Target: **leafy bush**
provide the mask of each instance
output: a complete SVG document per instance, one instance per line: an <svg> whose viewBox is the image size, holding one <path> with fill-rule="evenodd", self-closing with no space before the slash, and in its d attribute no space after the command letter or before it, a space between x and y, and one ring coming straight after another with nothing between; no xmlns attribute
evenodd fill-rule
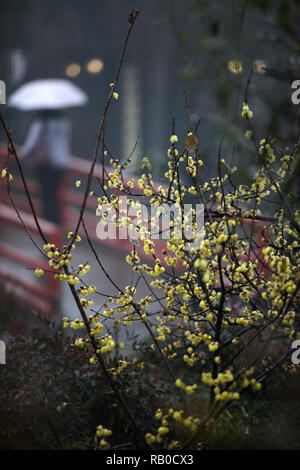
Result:
<svg viewBox="0 0 300 470"><path fill-rule="evenodd" d="M8 344L7 363L2 369L0 379L0 418L1 422L0 439L2 449L72 449L81 448L90 449L95 447L95 430L100 423L113 430L113 438L114 446L132 447L136 445L136 435L128 424L121 409L101 372L89 362L89 351L85 355L74 346L75 339L64 335L64 332L42 318L30 315L32 328L27 330L25 335L12 338ZM147 367L147 373L140 375L140 364L133 364L131 368L125 371L118 383L120 391L126 393L130 390L128 401L131 406L135 406L140 417L140 422L146 423L150 428L154 426L153 413L162 395L170 394L170 385L159 376L152 367ZM117 365L120 358L111 361L111 365ZM138 346L140 350L145 346L141 341Z"/></svg>
<svg viewBox="0 0 300 470"><path fill-rule="evenodd" d="M94 449L99 442L95 438L95 430L100 422L107 429L112 430L112 436L108 438L111 449L124 449L141 448L142 444L117 402L101 372L89 363L88 357L73 346L75 338L67 337L44 319L30 315L32 328L27 330L25 335L12 338L8 346L8 364L1 370L0 381L0 416L1 424L0 435L1 449ZM299 393L299 378L283 371L277 373L256 399L255 392L249 391L225 413L220 418L214 426L208 428L197 448L216 449L247 449L272 448L299 449L299 413L295 413L294 405ZM174 395L171 383L166 378L158 357L149 353L149 346L146 341L137 341L132 337L132 342L141 362L147 361L142 374L138 363L119 376L118 385L121 391L128 396L128 402L136 411L141 423L154 432L158 422L153 416L162 403L168 406L175 406L178 401ZM192 405L195 410L201 407L201 400L194 400ZM205 392L201 391L201 399L205 400ZM119 356L124 360L129 358ZM184 438L188 439L188 432Z"/></svg>

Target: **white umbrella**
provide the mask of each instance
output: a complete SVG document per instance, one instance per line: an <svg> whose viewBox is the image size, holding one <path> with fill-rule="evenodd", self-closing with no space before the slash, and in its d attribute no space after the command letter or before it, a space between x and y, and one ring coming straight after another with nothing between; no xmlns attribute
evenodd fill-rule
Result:
<svg viewBox="0 0 300 470"><path fill-rule="evenodd" d="M63 79L41 79L25 83L11 95L8 100L8 105L26 111L46 109L61 109L76 106L80 106L86 104L88 100L88 96L78 86L74 85L71 81Z"/></svg>

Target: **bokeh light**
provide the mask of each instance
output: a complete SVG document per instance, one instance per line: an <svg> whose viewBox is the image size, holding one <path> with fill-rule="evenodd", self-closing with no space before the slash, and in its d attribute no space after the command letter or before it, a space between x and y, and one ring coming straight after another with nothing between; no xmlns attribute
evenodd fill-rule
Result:
<svg viewBox="0 0 300 470"><path fill-rule="evenodd" d="M253 67L255 72L261 74L265 74L266 72L267 65L266 64L263 60L255 60L253 63Z"/></svg>
<svg viewBox="0 0 300 470"><path fill-rule="evenodd" d="M242 62L236 59L230 60L227 64L228 69L231 73L238 74L242 73L243 69L243 67Z"/></svg>
<svg viewBox="0 0 300 470"><path fill-rule="evenodd" d="M98 73L102 71L104 65L102 60L97 58L94 58L87 63L87 71L90 73L94 74Z"/></svg>
<svg viewBox="0 0 300 470"><path fill-rule="evenodd" d="M73 78L79 75L81 71L81 67L80 65L76 63L71 63L73 64L70 64L66 67L65 72L66 76Z"/></svg>

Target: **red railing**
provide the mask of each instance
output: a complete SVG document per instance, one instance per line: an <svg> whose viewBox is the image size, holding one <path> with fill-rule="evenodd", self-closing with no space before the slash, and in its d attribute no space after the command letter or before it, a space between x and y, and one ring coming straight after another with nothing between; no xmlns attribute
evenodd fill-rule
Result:
<svg viewBox="0 0 300 470"><path fill-rule="evenodd" d="M48 258L42 257L38 250L33 254L26 252L20 243L20 237L17 236L16 243L11 243L12 235L11 229L15 232L19 232L24 234L24 224L34 239L38 234L38 230L32 216L29 212L29 207L24 197L14 191L13 197L20 214L21 220L17 215L9 199L7 192L5 179L1 177L0 186L0 257L6 260L0 267L0 277L8 289L12 290L26 303L36 310L51 314L56 313L60 295L60 286L49 271ZM48 240L58 246L61 244L61 235L59 227L52 223L41 218L40 225ZM0 145L0 171L6 167L6 159L7 151L5 145ZM45 275L39 280L33 274L28 276L28 270L32 271L37 267L44 269ZM30 181L29 186L34 195L38 187ZM16 179L16 187L20 189L22 180ZM14 263L17 269L7 266L7 260L10 264ZM35 202L39 214L40 210L39 204ZM9 227L9 232L5 235L4 230Z"/></svg>
<svg viewBox="0 0 300 470"><path fill-rule="evenodd" d="M55 280L50 272L47 258L27 253L21 248L12 245L0 240L0 256L16 263L19 267L18 272L12 271L5 267L0 267L0 276L9 287L13 287L22 299L36 309L43 312L55 314L60 296L60 281ZM74 186L77 179L82 179L82 188L86 187L85 182L90 170L90 162L72 156L66 177L61 186L60 195L63 222L62 228L41 218L42 210L39 195L39 186L37 182L30 180L27 183L42 228L48 240L58 246L62 245L62 235L73 230L76 224L83 199L83 192ZM84 220L89 236L93 242L102 243L125 254L133 250L133 244L127 239L112 239L98 240L96 233L96 227L99 220L95 215L97 199L88 197ZM14 177L12 187L14 203L20 212L21 218L32 235L38 235L38 231L30 210L29 205L24 195L23 183L20 178ZM1 178L0 185L0 225L24 231L23 224L17 215L8 198L5 180ZM22 276L20 267L31 269L37 267L44 269L46 275L39 279L34 277ZM254 237L257 244L261 245L263 223L255 223L255 230ZM0 172L6 165L7 148L0 144ZM155 240L155 252L162 259L161 253L167 243L162 240ZM153 261L152 257L145 254L142 243L135 248L139 256L146 261ZM101 178L102 174L102 166L96 164L93 176ZM143 190L138 187L134 187L134 194L142 194ZM245 226L251 224L252 220L244 220ZM259 257L262 262L262 254L259 248ZM124 187L130 177L124 179ZM182 272L181 268L177 266L177 271ZM82 227L79 233L83 235Z"/></svg>
<svg viewBox="0 0 300 470"><path fill-rule="evenodd" d="M18 264L18 271L9 269L5 266L0 267L0 276L7 286L13 288L24 301L29 303L33 308L50 314L56 312L60 293L61 282L54 279L53 273L49 272L48 259L27 253L19 247L11 245L0 239L0 257ZM41 226L47 239L58 247L62 245L62 235L74 229L79 216L79 212L83 199L83 192L74 186L77 179L82 179L82 188L90 170L90 162L72 156L69 167L60 190L60 197L63 223L61 227L42 219L42 210L39 192L39 184L33 180L27 180L27 185ZM29 204L26 198L21 178L15 176L11 186L11 191L15 205L18 209L22 222L18 216L9 199L5 179L0 178L0 226L16 230L24 231L24 223L31 235L38 235L38 231L30 210ZM125 238L99 240L96 234L96 227L99 220L95 215L97 199L88 197L84 220L90 238L93 242L102 243L123 253L129 253L133 248L132 243ZM31 270L38 267L44 270L46 274L41 278L24 276L26 267ZM7 153L7 147L0 143L0 172L6 167ZM136 247L139 257L147 261L154 259L150 256L145 254L142 246ZM102 166L96 164L93 176L101 178L102 174ZM165 242L159 240L155 242L159 254L165 246ZM134 187L134 193L143 193L139 187ZM84 236L82 226L79 231L80 235ZM129 178L124 178L125 187Z"/></svg>

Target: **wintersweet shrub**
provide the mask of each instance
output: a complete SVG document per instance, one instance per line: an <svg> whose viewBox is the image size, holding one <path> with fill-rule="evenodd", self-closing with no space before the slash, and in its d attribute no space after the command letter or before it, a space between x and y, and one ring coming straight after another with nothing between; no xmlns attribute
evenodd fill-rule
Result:
<svg viewBox="0 0 300 470"><path fill-rule="evenodd" d="M137 11L133 16L115 79L111 84L101 120L97 141L80 213L67 246L54 246L45 236L40 227L41 248L49 260L49 267L55 278L67 283L78 308L78 319L71 322L65 316L62 323L77 330L74 347L105 380L113 402L118 403L125 429L128 425L136 437L135 447L172 448L201 448L206 442L206 436L229 407L236 409L250 390L252 401L258 400L265 382L278 368L295 374L300 366L291 362L293 340L299 339L299 238L300 216L297 193L292 182L295 168L299 161L299 142L293 142L287 150L276 138L267 133L263 139L257 139L255 127L255 110L251 111L246 91L241 113L241 126L245 126L245 137L253 143L253 157L257 170L249 184L243 184L237 179L238 168L231 163L231 156L223 155L221 146L216 156L218 176L210 178L201 159L197 130L192 124L183 142L176 136L174 122L166 157L168 167L161 185L154 184L151 173L151 162L144 157L141 177L126 179L125 173L130 160L122 161L112 155L103 134L104 124L111 101L115 98L119 75L128 39L137 17ZM96 197L98 202L97 214L103 230L127 230L133 246L125 258L133 271L132 280L124 289L111 277L95 248L84 223L84 216L88 197ZM144 418L138 397L133 380L122 390L119 385L138 368L140 383L147 383L147 368L152 353L164 375L165 390L161 390L152 418ZM106 332L103 323L108 318L122 328L133 332L137 321L143 326L150 342L149 359L139 357L134 350L129 358L114 360L120 345L114 335ZM103 309L95 311L89 296L96 289L84 282L84 276L90 269L102 270L115 289L115 296L108 297ZM72 268L72 252L80 241L78 231L81 225L94 257L94 264L82 260L82 264ZM95 448L108 448L113 437L112 428L102 421L95 424ZM158 233L165 242L163 249L151 229L157 226L159 215L167 208L174 210L168 224L169 238L163 237L166 226L158 225ZM102 148L102 178L98 179L99 193L90 190L101 142ZM10 154L21 166L12 137L2 119L6 132ZM135 284L142 278L148 286L148 295L139 298ZM144 207L156 207L158 212L146 219ZM68 399L62 396L61 413L66 412ZM3 173L9 187L12 182L9 171ZM203 209L204 224L199 223L199 207ZM147 255L149 261L141 263L141 250ZM153 302L158 307L155 315L151 309ZM43 274L37 265L36 275ZM126 196L126 209L121 203Z"/></svg>

